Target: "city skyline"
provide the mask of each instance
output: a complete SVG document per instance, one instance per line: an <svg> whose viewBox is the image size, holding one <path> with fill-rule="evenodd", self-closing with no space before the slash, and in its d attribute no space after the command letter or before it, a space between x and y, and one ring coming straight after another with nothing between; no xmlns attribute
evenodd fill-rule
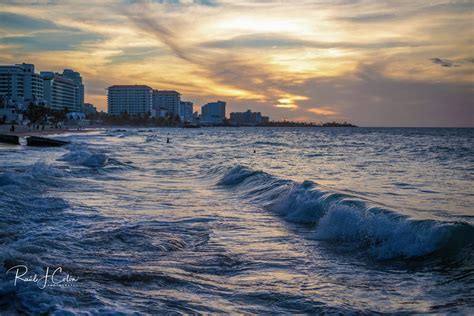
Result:
<svg viewBox="0 0 474 316"><path fill-rule="evenodd" d="M178 90L198 107L214 100L226 99L230 112L241 112L250 107L255 111L271 113L274 120L319 121L346 120L362 126L474 126L473 104L474 93L473 25L472 21L473 1L434 1L427 3L363 1L343 1L300 1L289 4L277 1L98 1L86 6L77 1L8 1L0 7L1 64L32 63L39 69L58 71L68 67L80 72L85 83L85 102L93 103L101 110L107 110L106 88L115 84L144 84L163 90Z"/></svg>

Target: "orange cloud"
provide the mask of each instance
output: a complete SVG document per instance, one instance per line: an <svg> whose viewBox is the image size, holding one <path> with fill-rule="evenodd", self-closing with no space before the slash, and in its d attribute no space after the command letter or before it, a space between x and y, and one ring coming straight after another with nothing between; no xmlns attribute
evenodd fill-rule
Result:
<svg viewBox="0 0 474 316"><path fill-rule="evenodd" d="M317 115L325 116L329 116L338 115L339 113L333 110L326 106L322 106L324 107L315 108L311 108L306 111L313 113Z"/></svg>
<svg viewBox="0 0 474 316"><path fill-rule="evenodd" d="M298 109L299 107L296 103L296 101L306 100L309 98L305 96L294 95L290 94L284 94L279 100L278 98L278 103L273 106L276 106L274 107L292 109L290 110Z"/></svg>
<svg viewBox="0 0 474 316"><path fill-rule="evenodd" d="M360 104L379 103L375 98L384 98L373 89L363 96L359 92L363 85L377 86L386 77L384 95L403 87L403 81L418 84L443 84L456 89L457 103L465 110L470 105L474 66L472 59L472 32L459 33L458 29L468 29L472 24L472 5L459 1L441 6L409 4L393 6L390 1L379 1L375 7L363 2L350 4L350 10L341 10L341 5L308 1L275 4L270 1L239 0L239 6L226 1L217 1L219 5L202 5L201 1L143 1L121 2L92 0L85 6L79 1L60 1L52 5L42 0L30 5L23 1L2 3L2 13L12 15L8 20L0 18L0 54L3 63L34 63L38 71L45 70L60 71L67 66L82 73L86 88L86 100L106 110L106 86L114 84L147 84L159 89L174 89L183 93L183 98L202 103L222 98L232 106L259 107L262 112L269 111L276 120L287 116L321 118L332 116L348 118L385 116L387 112L374 108L366 113ZM420 95L410 95L409 103L432 106L437 86ZM299 102L310 99L327 104L345 104L340 113L331 106L315 106L308 109ZM463 62L459 67L443 67L432 62L434 57ZM446 105L443 109L450 114L451 108ZM50 16L57 17L49 22L44 21ZM456 115L461 120L470 115ZM435 25L437 32L431 32Z"/></svg>
<svg viewBox="0 0 474 316"><path fill-rule="evenodd" d="M274 106L280 108L293 109L297 109L298 107L299 106L293 103L277 103L279 104L275 104Z"/></svg>

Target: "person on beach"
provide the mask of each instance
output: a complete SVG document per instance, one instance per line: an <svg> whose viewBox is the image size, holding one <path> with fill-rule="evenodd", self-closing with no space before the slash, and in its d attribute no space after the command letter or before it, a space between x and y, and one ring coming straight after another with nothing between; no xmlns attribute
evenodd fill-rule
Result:
<svg viewBox="0 0 474 316"><path fill-rule="evenodd" d="M13 123L10 128L10 132L13 133L14 133L15 129L15 125Z"/></svg>

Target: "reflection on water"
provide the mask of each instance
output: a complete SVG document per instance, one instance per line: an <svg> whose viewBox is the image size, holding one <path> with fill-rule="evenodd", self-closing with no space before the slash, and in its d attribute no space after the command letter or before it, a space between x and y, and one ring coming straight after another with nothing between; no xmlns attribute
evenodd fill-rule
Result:
<svg viewBox="0 0 474 316"><path fill-rule="evenodd" d="M203 128L199 129L126 129L63 136L73 143L65 148L0 147L0 268L0 310L11 313L53 313L62 311L100 313L112 312L253 313L383 312L467 312L473 308L473 220L474 132L469 129L435 129ZM48 287L42 290L28 282L13 283L14 275L5 273L9 268L21 264L42 276L46 267L58 267L80 278L73 287Z"/></svg>

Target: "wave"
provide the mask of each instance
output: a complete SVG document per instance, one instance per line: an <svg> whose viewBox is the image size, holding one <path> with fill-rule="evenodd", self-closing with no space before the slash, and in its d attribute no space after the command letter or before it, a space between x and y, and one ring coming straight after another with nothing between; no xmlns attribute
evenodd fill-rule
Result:
<svg viewBox="0 0 474 316"><path fill-rule="evenodd" d="M242 196L291 222L314 225L312 236L316 240L342 243L351 245L355 249L365 249L373 257L377 259L411 258L432 255L450 256L474 249L474 226L468 223L431 220L416 220L397 212L372 205L361 199L345 194L330 191L319 188L316 183L309 181L299 183L278 178L262 171L253 170L244 166L236 166L224 172L217 184L238 191Z"/></svg>
<svg viewBox="0 0 474 316"><path fill-rule="evenodd" d="M93 153L87 150L83 149L77 149L73 148L70 152L63 155L60 160L68 162L76 165L80 165L93 168L104 167L109 163L109 158L106 154L100 153Z"/></svg>
<svg viewBox="0 0 474 316"><path fill-rule="evenodd" d="M65 175L64 171L60 169L54 167L43 162L37 162L23 169L15 170L11 170L0 173L0 187L20 187L24 189L30 188L36 184L52 183L55 178L61 177Z"/></svg>
<svg viewBox="0 0 474 316"><path fill-rule="evenodd" d="M145 142L154 142L159 141L161 137L157 134L153 134L151 135L147 135L145 138Z"/></svg>

